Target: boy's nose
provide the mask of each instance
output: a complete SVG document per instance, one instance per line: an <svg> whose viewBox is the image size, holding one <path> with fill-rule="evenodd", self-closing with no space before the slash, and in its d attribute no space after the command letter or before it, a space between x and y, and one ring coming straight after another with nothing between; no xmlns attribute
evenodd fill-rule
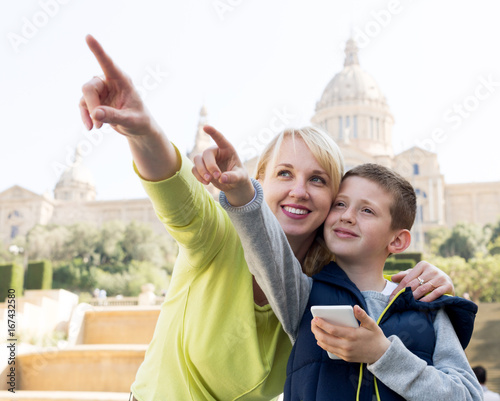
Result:
<svg viewBox="0 0 500 401"><path fill-rule="evenodd" d="M347 208L342 214L339 219L343 222L353 224L355 220L353 212L351 208Z"/></svg>

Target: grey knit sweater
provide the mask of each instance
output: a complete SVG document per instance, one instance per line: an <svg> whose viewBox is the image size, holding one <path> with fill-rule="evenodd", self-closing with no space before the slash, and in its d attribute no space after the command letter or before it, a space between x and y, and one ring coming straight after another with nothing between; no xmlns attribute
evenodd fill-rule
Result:
<svg viewBox="0 0 500 401"><path fill-rule="evenodd" d="M312 279L303 273L300 263L296 258L279 223L265 202L260 184L253 179L256 195L253 201L243 207L233 207L228 203L224 193L220 194L220 203L227 212L239 234L245 253L245 258L251 272L266 295L271 306L293 343L297 337L299 324L307 304L312 285ZM387 386L407 400L422 401L426 400L435 401L483 400L482 390L470 366L449 319L444 311L439 311L434 322L436 337L436 345L433 356L434 365L430 366L408 350L396 336L389 337L391 345L380 359L374 363L368 365L368 369ZM389 303L389 296L373 291L363 292L368 308L367 312L375 321Z"/></svg>

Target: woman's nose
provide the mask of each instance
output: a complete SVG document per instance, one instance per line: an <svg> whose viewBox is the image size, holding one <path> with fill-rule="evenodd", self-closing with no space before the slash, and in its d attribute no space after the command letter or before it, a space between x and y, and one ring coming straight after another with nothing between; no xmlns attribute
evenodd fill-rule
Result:
<svg viewBox="0 0 500 401"><path fill-rule="evenodd" d="M290 191L290 196L300 199L306 199L310 196L307 190L306 184L300 180L296 180L293 186Z"/></svg>

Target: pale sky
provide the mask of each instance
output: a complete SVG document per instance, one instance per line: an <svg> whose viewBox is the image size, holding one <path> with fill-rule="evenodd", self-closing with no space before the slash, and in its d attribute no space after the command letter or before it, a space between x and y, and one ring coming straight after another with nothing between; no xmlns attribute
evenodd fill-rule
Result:
<svg viewBox="0 0 500 401"><path fill-rule="evenodd" d="M500 181L500 30L498 1L430 0L409 1L255 0L203 0L165 1L26 0L21 2L3 2L0 13L1 40L0 45L0 113L2 124L0 152L0 192L16 184L38 193L52 190L78 143L85 143L85 162L95 178L98 199L140 198L146 196L131 167L131 158L125 138L107 128L89 138L81 122L78 107L82 84L101 71L85 43L85 35L90 32L101 42L105 49L142 89L146 104L169 137L183 152L192 148L201 106L206 106L210 123L219 129L243 152L250 154L264 145L266 131L279 116L293 126L308 124L326 84L343 68L345 42L352 34L360 43L360 66L373 76L385 95L395 119L393 142L396 153L419 143L436 152L446 182Z"/></svg>

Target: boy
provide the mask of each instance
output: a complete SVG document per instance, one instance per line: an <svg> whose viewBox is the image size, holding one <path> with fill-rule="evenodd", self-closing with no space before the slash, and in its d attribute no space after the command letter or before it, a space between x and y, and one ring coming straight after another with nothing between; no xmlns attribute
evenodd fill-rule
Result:
<svg viewBox="0 0 500 401"><path fill-rule="evenodd" d="M257 194L255 200L241 208L230 207L232 193L226 193L228 202L222 195L221 202L228 212L242 240L248 265L290 337L295 343L288 363L285 390L285 400L370 400L374 399L417 400L482 400L481 389L469 365L462 348L467 345L471 335L477 306L471 302L455 297L442 297L431 303L416 302L409 288L402 291L389 303L389 297L395 285L383 279L383 269L386 259L390 254L403 252L409 246L411 238L409 231L415 218L416 204L415 192L409 183L391 170L376 164L365 164L348 171L343 179L338 193L324 227L324 238L327 246L336 256L336 261L325 266L322 271L310 279L300 271L300 267L286 251L287 258L279 260L269 260L270 249L286 248L286 241L260 199L262 194L258 184L254 183ZM352 304L361 327L355 329L338 327L316 318L311 322L311 305L339 305ZM326 350L340 356L343 360L329 360ZM306 282L312 282L309 293L300 290Z"/></svg>

